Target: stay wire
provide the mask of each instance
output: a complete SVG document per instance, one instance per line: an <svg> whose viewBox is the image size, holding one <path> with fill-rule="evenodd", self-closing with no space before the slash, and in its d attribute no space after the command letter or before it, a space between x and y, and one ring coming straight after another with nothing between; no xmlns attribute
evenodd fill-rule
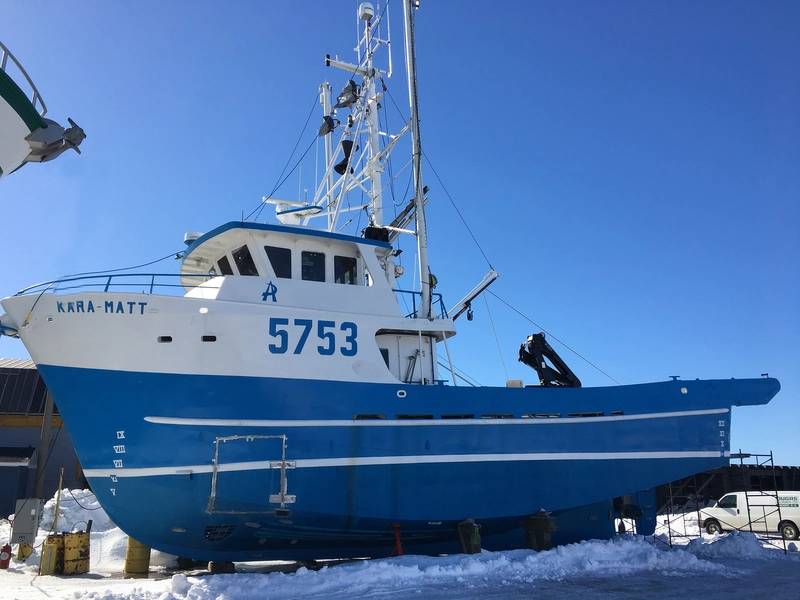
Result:
<svg viewBox="0 0 800 600"><path fill-rule="evenodd" d="M565 342L553 334L531 318L523 313L492 291L487 289L486 292L490 294L507 307L542 331L548 336L560 344L596 370L601 373L614 382L619 385L624 385L620 381L612 376L604 370L574 349Z"/></svg>
<svg viewBox="0 0 800 600"><path fill-rule="evenodd" d="M491 312L487 296L484 295L483 298L486 306L487 312L492 330L495 340L499 357L505 374L506 380L507 382L509 379L509 374L507 366L504 357L503 359L502 349L497 332Z"/></svg>
<svg viewBox="0 0 800 600"><path fill-rule="evenodd" d="M426 162L434 174L446 196L450 202L472 239L478 249L490 268L494 270L494 268L485 251L478 241L474 233L468 224L462 213L444 184L440 176L432 164L426 152L423 151L422 154Z"/></svg>
<svg viewBox="0 0 800 600"><path fill-rule="evenodd" d="M316 142L316 135L315 138L311 140L311 142L304 151L290 171L278 182L266 197L267 198L271 198L272 196L294 172L302 162ZM248 220L256 212L254 219L258 219L263 209L266 205L262 200L260 207L251 212L245 220Z"/></svg>
<svg viewBox="0 0 800 600"><path fill-rule="evenodd" d="M286 179L281 179L295 154L298 146L304 135L311 117L317 105L319 98L319 94L315 94L314 99L302 129L299 134L290 154L285 163L277 179L279 183L275 184L271 192L267 196L269 199ZM244 220L248 220L252 217L254 213L258 213L255 218L257 219L263 209L264 205L263 200L250 212ZM286 176L288 177L297 168L297 163L290 173ZM308 151L308 148L301 157L300 161L304 158Z"/></svg>
<svg viewBox="0 0 800 600"><path fill-rule="evenodd" d="M113 269L76 273L64 275L62 278L67 277L71 277L95 275L101 275L105 274L131 270L141 268L152 265L170 258L176 258L181 256L184 250L177 250L179 251L172 252L164 256L141 264Z"/></svg>
<svg viewBox="0 0 800 600"><path fill-rule="evenodd" d="M494 268L486 253L478 241L474 233L468 224L462 213L455 202L452 196L447 189L441 177L435 168L426 152L422 150L422 155L441 186L451 204L477 247L490 268ZM401 109L387 87L386 92L391 101L402 118L407 121Z"/></svg>
<svg viewBox="0 0 800 600"><path fill-rule="evenodd" d="M617 384L622 385L622 383L587 358L582 355L529 317L498 296L490 290L486 291L519 315L543 331L549 336L585 362ZM422 154L431 170L435 176L459 217L490 268L494 268L490 260L478 241L442 180L440 176L431 162L426 152L423 151ZM407 121L407 118L386 85L384 86L386 93L397 111L403 120Z"/></svg>

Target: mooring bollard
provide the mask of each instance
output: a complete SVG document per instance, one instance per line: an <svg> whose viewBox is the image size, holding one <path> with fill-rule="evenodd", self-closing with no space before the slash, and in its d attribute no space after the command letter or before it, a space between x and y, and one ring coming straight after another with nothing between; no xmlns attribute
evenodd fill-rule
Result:
<svg viewBox="0 0 800 600"><path fill-rule="evenodd" d="M229 573L234 573L236 572L234 563L229 561L209 561L207 570L212 574Z"/></svg>
<svg viewBox="0 0 800 600"><path fill-rule="evenodd" d="M480 525L476 524L474 520L470 518L463 521L458 524L458 532L463 553L470 554L481 553L481 546Z"/></svg>
<svg viewBox="0 0 800 600"><path fill-rule="evenodd" d="M545 550L552 547L552 532L556 530L554 518L547 512L542 510L534 515L527 517L524 522L524 527L526 535L526 539L528 547L535 550Z"/></svg>
<svg viewBox="0 0 800 600"><path fill-rule="evenodd" d="M129 575L136 576L147 575L149 571L149 567L151 548L129 536L124 567L125 573Z"/></svg>

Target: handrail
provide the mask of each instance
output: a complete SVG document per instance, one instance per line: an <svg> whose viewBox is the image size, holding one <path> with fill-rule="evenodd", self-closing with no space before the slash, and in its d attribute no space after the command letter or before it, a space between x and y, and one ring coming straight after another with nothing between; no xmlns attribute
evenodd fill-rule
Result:
<svg viewBox="0 0 800 600"><path fill-rule="evenodd" d="M14 295L53 293L79 289L94 288L107 293L114 288L128 288L133 287L142 288L141 293L146 294L153 294L155 289L170 288L195 288L215 277L207 273L102 273L101 274L70 276L34 284L19 291ZM397 289L392 290L396 293L411 295L413 308L412 312L405 316L408 318L417 318L417 296L421 296L420 291ZM441 293L433 293L432 297L433 305L439 308L439 318L449 318ZM195 278L199 282L195 285L187 285L181 280L186 278ZM177 283L170 283L176 279L180 280ZM166 278L168 282L157 281Z"/></svg>
<svg viewBox="0 0 800 600"><path fill-rule="evenodd" d="M421 292L413 290L393 289L392 292L411 295L412 305L412 312L406 315L406 318L417 318L418 313L416 296L421 296ZM433 305L438 305L439 309L439 318L450 318L443 302L442 294L438 293L433 293L431 297Z"/></svg>
<svg viewBox="0 0 800 600"><path fill-rule="evenodd" d="M103 292L108 292L111 288L120 287L145 286L149 291L144 293L152 294L155 288L176 288L197 287L213 277L207 273L117 273L115 274L107 274L89 275L59 278L55 280L38 283L18 291L15 296L32 293L42 293L94 287L102 288ZM200 278L199 284L193 286L180 283L158 283L156 278ZM78 285L63 286L58 284L70 283L74 282L85 282ZM113 280L126 279L129 280L121 282ZM136 281L130 281L134 278L140 278Z"/></svg>
<svg viewBox="0 0 800 600"><path fill-rule="evenodd" d="M26 80L32 91L30 102L42 118L47 114L47 107L42 97L33 81L19 61L10 50L0 40L0 70L5 72L9 57L19 71ZM36 109L37 100L41 107L41 111Z"/></svg>

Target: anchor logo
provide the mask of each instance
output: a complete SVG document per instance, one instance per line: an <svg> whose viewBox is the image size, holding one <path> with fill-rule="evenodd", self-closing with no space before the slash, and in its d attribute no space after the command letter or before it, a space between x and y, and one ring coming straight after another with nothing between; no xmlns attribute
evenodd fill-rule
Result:
<svg viewBox="0 0 800 600"><path fill-rule="evenodd" d="M267 286L266 290L262 293L262 301L266 302L270 297L273 302L277 302L277 287L271 280Z"/></svg>

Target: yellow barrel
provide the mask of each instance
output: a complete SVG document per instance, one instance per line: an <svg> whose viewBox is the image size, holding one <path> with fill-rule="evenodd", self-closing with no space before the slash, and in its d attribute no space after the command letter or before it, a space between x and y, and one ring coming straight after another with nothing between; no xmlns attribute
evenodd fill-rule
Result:
<svg viewBox="0 0 800 600"><path fill-rule="evenodd" d="M125 573L132 575L146 575L149 571L149 567L151 548L129 536L126 554L125 565Z"/></svg>
<svg viewBox="0 0 800 600"><path fill-rule="evenodd" d="M40 564L39 575L51 575L63 573L64 549L64 538L63 534L54 534L48 536L44 542Z"/></svg>
<svg viewBox="0 0 800 600"><path fill-rule="evenodd" d="M88 532L73 532L64 534L64 562L63 575L83 574L89 571L90 553L90 536Z"/></svg>

